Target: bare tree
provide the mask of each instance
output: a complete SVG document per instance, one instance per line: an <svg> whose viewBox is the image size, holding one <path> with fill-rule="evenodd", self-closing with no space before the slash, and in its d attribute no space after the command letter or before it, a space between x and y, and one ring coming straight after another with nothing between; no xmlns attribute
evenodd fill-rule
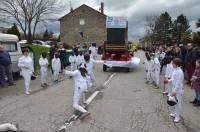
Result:
<svg viewBox="0 0 200 132"><path fill-rule="evenodd" d="M56 19L55 15L59 13L63 6L59 3L61 3L61 0L1 0L0 12L0 16L4 15L4 19L2 20L14 21L19 27L23 32L25 37L28 41L28 42L32 42L33 39L36 31L37 25L42 22L53 21L51 20L56 20Z"/></svg>

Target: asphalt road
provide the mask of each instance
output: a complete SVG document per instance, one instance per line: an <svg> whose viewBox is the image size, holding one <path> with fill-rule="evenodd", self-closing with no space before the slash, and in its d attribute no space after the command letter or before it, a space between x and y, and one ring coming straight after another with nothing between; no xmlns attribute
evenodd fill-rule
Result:
<svg viewBox="0 0 200 132"><path fill-rule="evenodd" d="M102 65L96 65L95 68L96 81L95 85L86 96L87 99L96 90L101 91L99 93L88 107L92 115L91 117L83 122L79 120L74 121L71 125L67 125L66 132L200 132L200 109L194 107L190 104L188 102L193 99L193 92L187 87L185 88L185 92L183 100L183 115L180 123L174 124L172 119L169 115L173 108L168 106L166 102L166 97L162 95L162 89L155 89L151 86L144 83L144 67L141 63L138 68L128 73L123 70L111 70L107 72L102 72ZM35 92L29 96L24 95L23 90L23 80L18 80L16 86L8 89L0 89L0 123L11 122L15 124L18 123L21 129L30 132L56 132L64 123L67 120L73 115L72 108L73 84L73 80L68 78L62 77L63 80L57 85L53 85L45 89L40 88L39 78L32 83L32 88ZM113 73L117 73L110 80L105 87L103 85ZM143 60L144 52L138 52L137 55Z"/></svg>

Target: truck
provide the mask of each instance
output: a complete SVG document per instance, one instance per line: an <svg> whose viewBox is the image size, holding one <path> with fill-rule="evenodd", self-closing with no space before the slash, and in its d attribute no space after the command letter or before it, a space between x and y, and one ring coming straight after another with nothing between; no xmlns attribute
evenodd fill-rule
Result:
<svg viewBox="0 0 200 132"><path fill-rule="evenodd" d="M129 71L132 65L132 61L133 57L130 53L129 51L130 51L128 44L128 21L126 17L107 17L106 21L107 35L107 39L104 43L103 50L102 60L105 61L104 66L103 64L103 69L104 73L109 67L120 67L124 68L128 71Z"/></svg>

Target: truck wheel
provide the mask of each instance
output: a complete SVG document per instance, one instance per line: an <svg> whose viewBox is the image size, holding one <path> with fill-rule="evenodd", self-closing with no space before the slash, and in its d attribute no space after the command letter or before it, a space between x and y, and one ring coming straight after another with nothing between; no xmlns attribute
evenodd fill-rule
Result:
<svg viewBox="0 0 200 132"><path fill-rule="evenodd" d="M130 68L126 68L126 72L130 72Z"/></svg>
<svg viewBox="0 0 200 132"><path fill-rule="evenodd" d="M107 68L107 67L104 63L103 67L103 71L106 72Z"/></svg>

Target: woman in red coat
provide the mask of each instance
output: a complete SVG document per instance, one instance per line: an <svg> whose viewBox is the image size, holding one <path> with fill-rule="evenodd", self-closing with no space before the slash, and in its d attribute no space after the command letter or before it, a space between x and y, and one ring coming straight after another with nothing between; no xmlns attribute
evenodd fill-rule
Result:
<svg viewBox="0 0 200 132"><path fill-rule="evenodd" d="M194 104L194 106L200 106L200 59L196 61L196 68L191 80L192 84L191 82L191 88L195 90L196 94L196 99L195 97L194 101L190 102Z"/></svg>

